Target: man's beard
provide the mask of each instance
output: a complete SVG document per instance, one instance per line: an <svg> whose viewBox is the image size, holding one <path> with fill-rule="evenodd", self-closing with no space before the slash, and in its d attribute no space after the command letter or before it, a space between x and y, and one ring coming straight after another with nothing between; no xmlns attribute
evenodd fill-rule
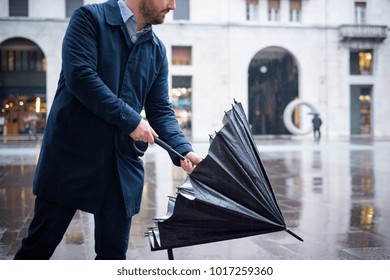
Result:
<svg viewBox="0 0 390 280"><path fill-rule="evenodd" d="M163 23L165 19L165 15L171 10L169 9L159 11L150 1L146 0L141 2L139 10L141 14L145 21L145 23L154 25L157 24L161 24Z"/></svg>

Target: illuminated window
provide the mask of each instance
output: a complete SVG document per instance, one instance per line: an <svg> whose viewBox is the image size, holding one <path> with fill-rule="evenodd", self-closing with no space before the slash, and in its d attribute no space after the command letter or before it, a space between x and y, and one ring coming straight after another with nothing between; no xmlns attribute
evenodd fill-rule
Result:
<svg viewBox="0 0 390 280"><path fill-rule="evenodd" d="M172 90L170 95L174 110L179 123L181 127L186 134L190 134L191 130L191 122L192 116L191 118L192 111L191 106L192 108L192 76L172 76Z"/></svg>
<svg viewBox="0 0 390 280"><path fill-rule="evenodd" d="M188 46L173 46L172 49L172 65L191 65L192 63L192 47Z"/></svg>
<svg viewBox="0 0 390 280"><path fill-rule="evenodd" d="M371 50L354 50L350 51L350 74L353 75L372 75L373 73L373 51Z"/></svg>
<svg viewBox="0 0 390 280"><path fill-rule="evenodd" d="M8 51L7 54L7 64L8 62L7 68L6 66L7 71L13 71L15 70L15 66L14 51Z"/></svg>

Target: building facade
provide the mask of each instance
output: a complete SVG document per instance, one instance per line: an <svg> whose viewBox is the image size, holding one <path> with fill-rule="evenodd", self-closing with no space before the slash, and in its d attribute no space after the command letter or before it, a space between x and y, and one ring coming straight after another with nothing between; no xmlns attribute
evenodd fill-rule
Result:
<svg viewBox="0 0 390 280"><path fill-rule="evenodd" d="M356 135L378 138L390 136L390 43L387 37L389 22L390 4L388 0L180 0L176 0L177 10L167 15L165 24L153 28L166 45L170 67L170 84L171 98L181 125L191 135L193 140L206 140L209 134L220 128L223 115L234 99L243 103L254 135L274 136L310 137L311 119L313 111L318 112L323 120L322 135L327 138L346 138ZM24 116L32 111L45 119L54 97L61 65L61 45L71 12L80 5L104 1L60 0L0 0L0 45L1 57L0 80L0 103L5 121L3 134L24 133ZM286 124L285 108L294 101L301 105L294 106L291 116L286 119L303 133L299 136L294 136ZM40 126L44 130L44 120Z"/></svg>

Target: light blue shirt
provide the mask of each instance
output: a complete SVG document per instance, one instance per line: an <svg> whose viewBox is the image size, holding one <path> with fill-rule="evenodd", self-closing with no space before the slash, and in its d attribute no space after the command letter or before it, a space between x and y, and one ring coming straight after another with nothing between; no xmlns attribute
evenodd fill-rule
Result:
<svg viewBox="0 0 390 280"><path fill-rule="evenodd" d="M118 6L119 6L122 18L125 24L130 37L132 42L134 43L144 34L152 29L152 25L148 25L141 30L137 32L137 22L135 17L131 10L128 7L124 2L124 0L118 0Z"/></svg>

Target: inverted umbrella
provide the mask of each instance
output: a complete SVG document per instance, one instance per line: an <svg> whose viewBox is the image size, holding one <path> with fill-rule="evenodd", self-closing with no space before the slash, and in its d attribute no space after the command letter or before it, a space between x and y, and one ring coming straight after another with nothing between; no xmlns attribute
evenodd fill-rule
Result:
<svg viewBox="0 0 390 280"><path fill-rule="evenodd" d="M211 142L208 153L204 159L178 188L176 198L170 196L168 204L168 210L165 216L155 219L155 226L148 229L145 234L149 237L152 251L167 249L170 258L173 258L172 249L187 246L251 236L285 230L301 241L303 240L288 229L276 199L269 179L252 136L248 122L241 103L235 102L231 110L225 113L221 130L211 137Z"/></svg>

